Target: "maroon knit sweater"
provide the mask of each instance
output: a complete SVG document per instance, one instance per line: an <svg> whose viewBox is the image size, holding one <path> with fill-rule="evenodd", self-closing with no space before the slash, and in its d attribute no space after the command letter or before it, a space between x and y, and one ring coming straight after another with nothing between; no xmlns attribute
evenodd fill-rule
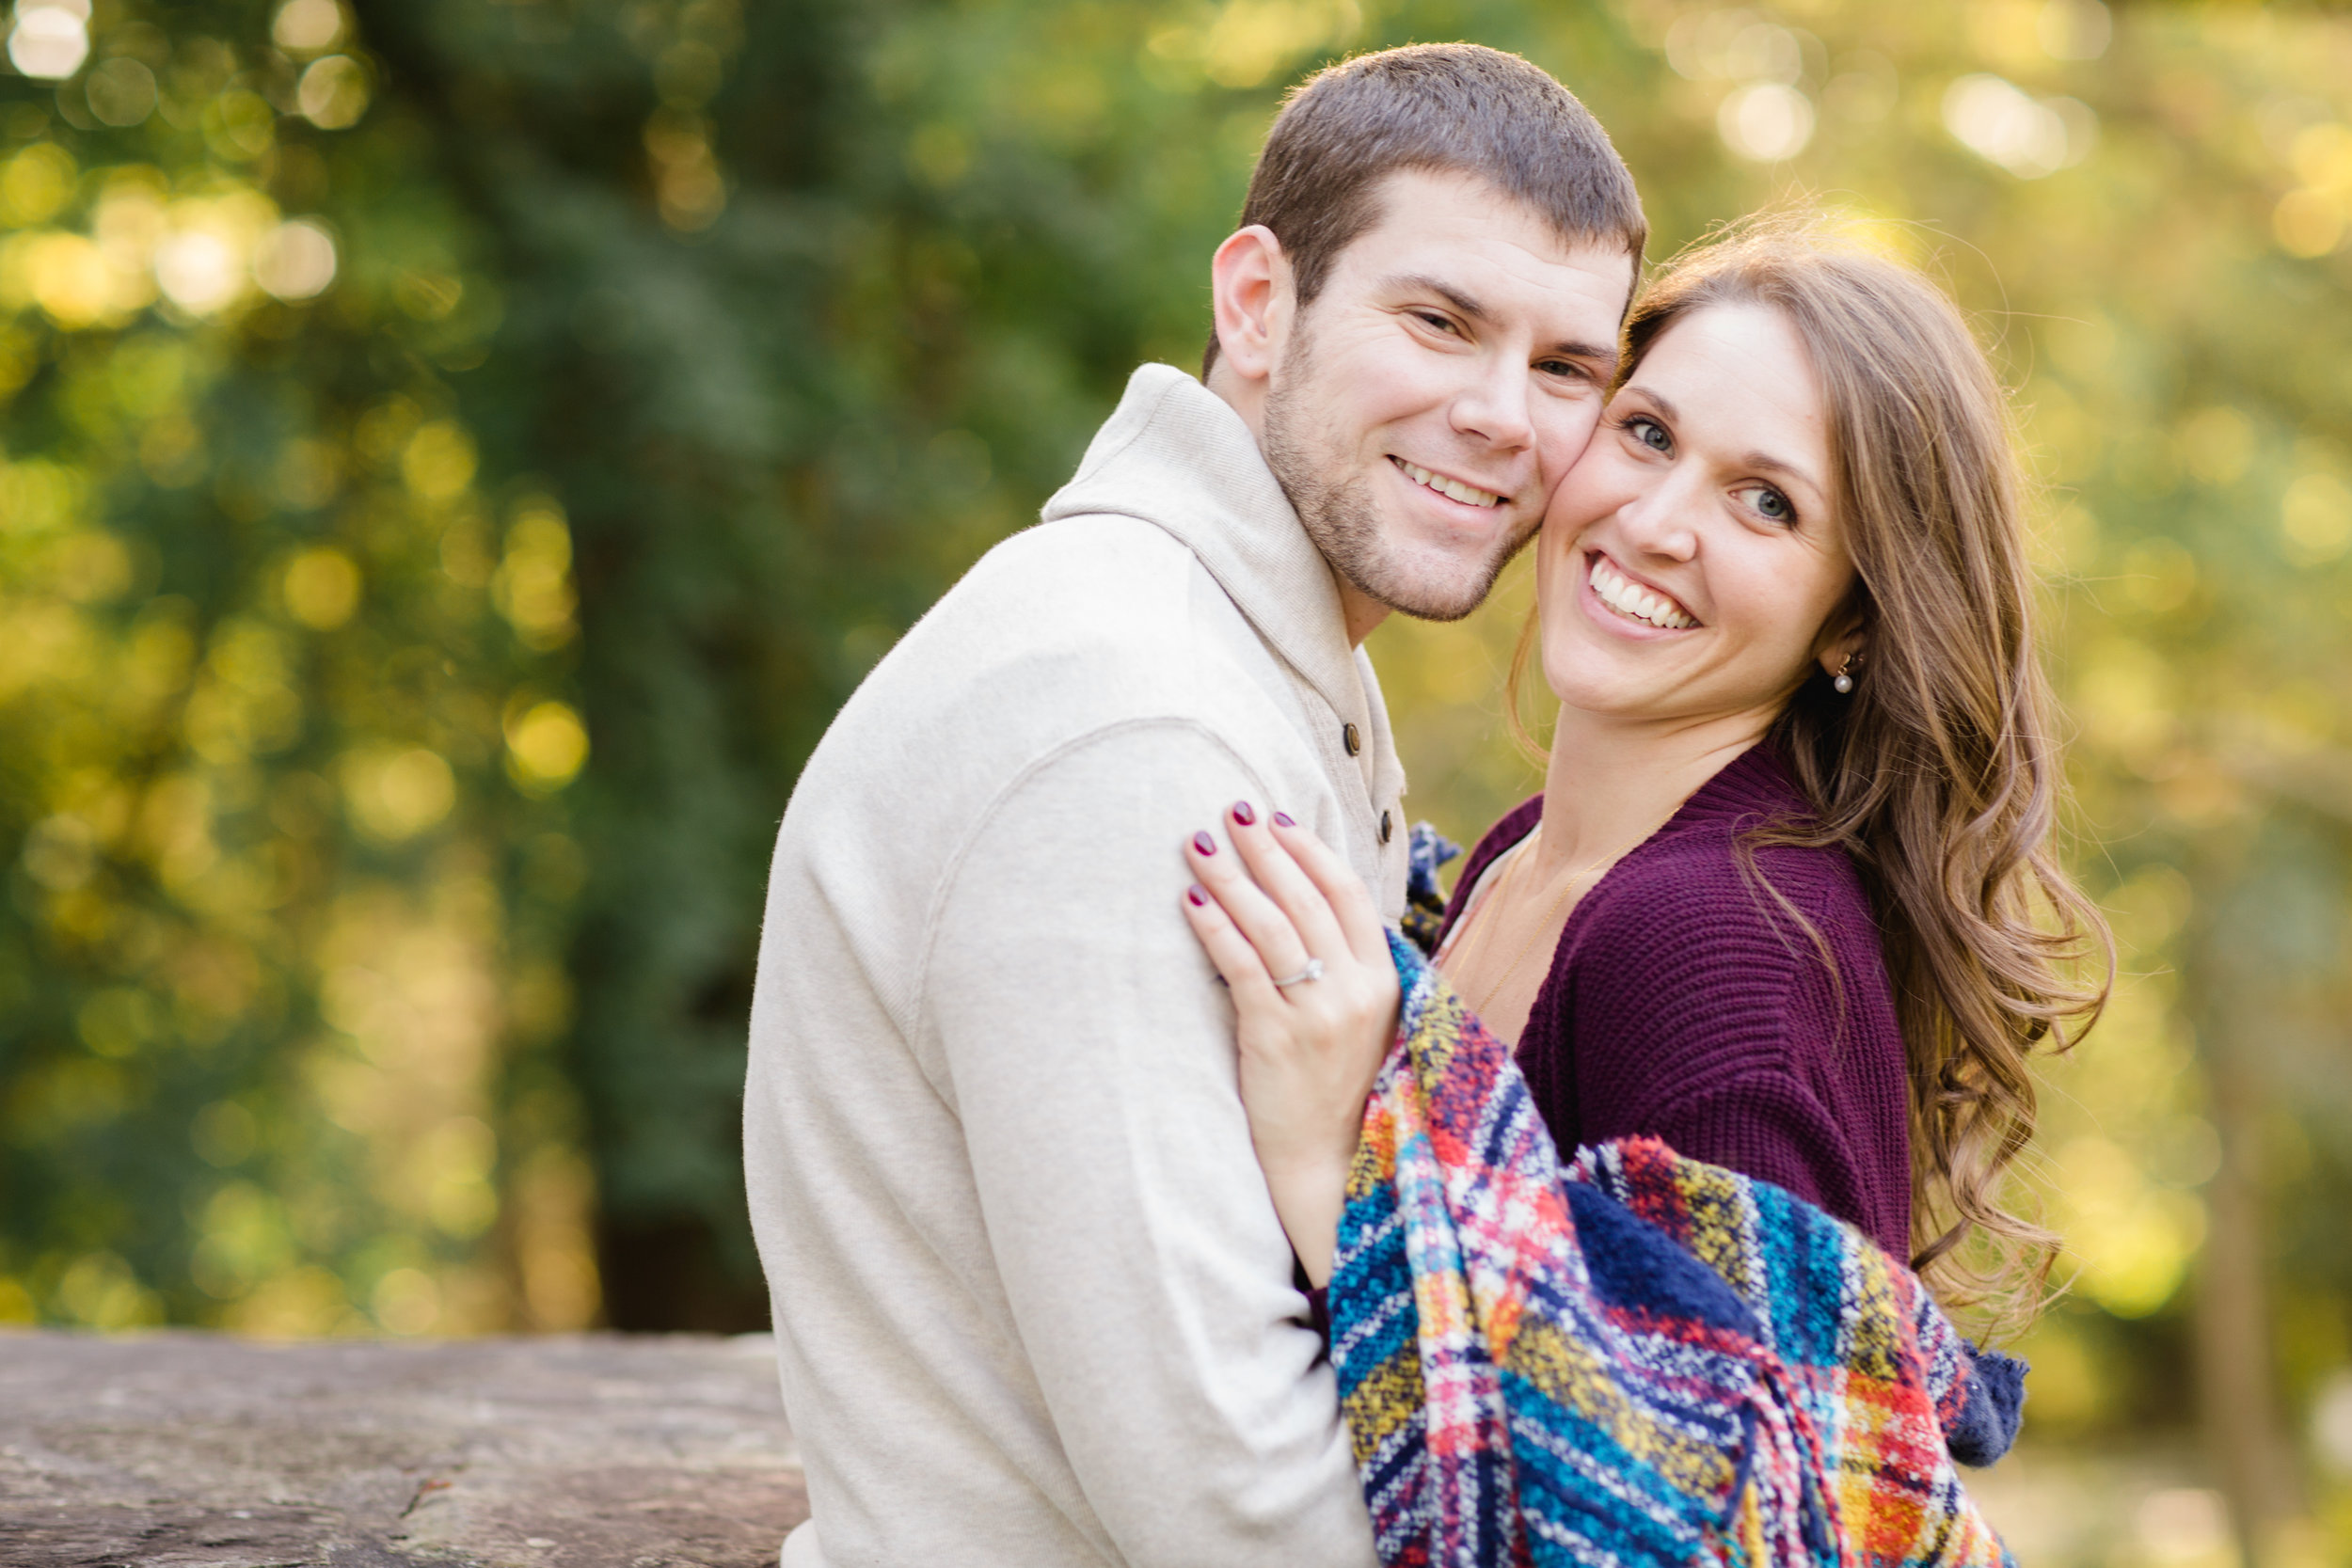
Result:
<svg viewBox="0 0 2352 1568"><path fill-rule="evenodd" d="M1740 869L1733 851L1737 835L1772 819L1808 816L1809 806L1769 743L1745 752L1700 788L1659 832L1617 863L1571 912L1516 1051L1538 1107L1561 1148L1632 1134L1657 1135L1686 1155L1774 1182L1862 1227L1895 1258L1910 1257L1907 1064L1873 911L1856 868L1842 850L1770 847L1756 852L1757 869L1815 925L1836 959L1835 980L1812 942ZM1463 871L1445 918L1450 929L1484 868L1534 828L1542 814L1540 795L1510 812L1479 844Z"/></svg>

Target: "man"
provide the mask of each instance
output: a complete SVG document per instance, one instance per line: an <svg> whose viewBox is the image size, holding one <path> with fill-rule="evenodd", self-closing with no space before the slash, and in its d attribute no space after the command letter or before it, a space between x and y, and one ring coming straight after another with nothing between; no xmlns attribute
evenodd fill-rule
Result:
<svg viewBox="0 0 2352 1568"><path fill-rule="evenodd" d="M846 705L800 779L779 836L755 1002L745 1135L750 1204L773 1297L785 1402L805 1459L813 1517L786 1545L787 1568L1098 1567L1315 1568L1376 1560L1332 1386L1253 1153L1236 1088L1231 1011L1180 914L1183 840L1240 802L1286 810L1344 853L1395 916L1404 891L1403 778L1363 638L1391 610L1451 620L1476 608L1594 431L1645 232L1630 180L1597 125L1555 81L1514 55L1452 44L1369 55L1325 71L1295 94L1268 136L1238 230L1215 253L1206 388L1168 366L1144 366L1042 523L995 548L890 653Z"/></svg>

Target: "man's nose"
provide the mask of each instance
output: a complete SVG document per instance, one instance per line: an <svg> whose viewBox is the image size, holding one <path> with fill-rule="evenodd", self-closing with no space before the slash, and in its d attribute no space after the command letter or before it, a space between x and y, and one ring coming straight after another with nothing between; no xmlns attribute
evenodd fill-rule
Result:
<svg viewBox="0 0 2352 1568"><path fill-rule="evenodd" d="M1482 437L1489 446L1515 452L1534 444L1527 370L1500 354L1481 356L1475 375L1453 401L1452 419L1456 430Z"/></svg>

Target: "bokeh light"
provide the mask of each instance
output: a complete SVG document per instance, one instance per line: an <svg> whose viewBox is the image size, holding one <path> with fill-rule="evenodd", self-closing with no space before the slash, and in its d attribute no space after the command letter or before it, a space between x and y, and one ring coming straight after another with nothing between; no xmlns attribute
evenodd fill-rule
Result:
<svg viewBox="0 0 2352 1568"><path fill-rule="evenodd" d="M1813 135L1816 116L1810 100L1791 87L1770 81L1752 83L1732 92L1724 101L1718 114L1718 127L1726 146L1738 155L1754 161L1775 162L1791 158L1803 150Z"/></svg>
<svg viewBox="0 0 2352 1568"><path fill-rule="evenodd" d="M272 229L256 247L252 265L255 280L264 291L282 300L303 300L316 297L334 281L339 258L333 238L324 226L312 220L295 219Z"/></svg>
<svg viewBox="0 0 2352 1568"><path fill-rule="evenodd" d="M1954 137L1979 154L2026 180L2042 178L2084 160L2095 140L2096 119L2088 107L2072 99L2037 100L1999 76L1976 72L1956 79L1943 97L1943 120Z"/></svg>
<svg viewBox="0 0 2352 1568"><path fill-rule="evenodd" d="M286 565L282 588L288 608L297 620L315 630L332 630L346 623L358 608L362 585L360 571L346 553L331 546L318 546L302 550Z"/></svg>
<svg viewBox="0 0 2352 1568"><path fill-rule="evenodd" d="M272 39L278 47L293 55L314 55L334 47L344 36L346 23L342 5L336 0L288 0L278 9L272 24Z"/></svg>
<svg viewBox="0 0 2352 1568"><path fill-rule="evenodd" d="M84 88L92 116L108 126L125 128L142 124L158 105L158 87L152 71L139 60L119 55L92 70Z"/></svg>
<svg viewBox="0 0 2352 1568"><path fill-rule="evenodd" d="M575 712L561 702L543 702L532 706L509 722L506 733L514 771L524 787L536 791L559 790L575 777L588 757L588 736Z"/></svg>
<svg viewBox="0 0 2352 1568"><path fill-rule="evenodd" d="M371 95L365 69L347 55L334 55L314 61L302 72L295 99L301 113L323 130L342 130L356 124L366 111Z"/></svg>
<svg viewBox="0 0 2352 1568"><path fill-rule="evenodd" d="M245 288L245 266L231 237L213 228L193 228L170 235L156 246L153 264L157 282L165 295L183 309L199 315L211 314L236 299Z"/></svg>
<svg viewBox="0 0 2352 1568"><path fill-rule="evenodd" d="M27 77L59 79L74 75L89 54L89 0L24 0L16 8L14 22L8 38L8 53L11 63Z"/></svg>
<svg viewBox="0 0 2352 1568"><path fill-rule="evenodd" d="M2044 0L2035 23L2038 40L2051 59L2071 62L2095 60L2105 55L2112 36L2113 21L2107 6L2100 0Z"/></svg>

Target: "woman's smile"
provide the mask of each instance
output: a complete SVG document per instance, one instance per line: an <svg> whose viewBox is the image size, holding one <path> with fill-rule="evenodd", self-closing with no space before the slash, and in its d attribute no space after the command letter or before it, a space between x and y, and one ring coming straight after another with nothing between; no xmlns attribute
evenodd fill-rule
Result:
<svg viewBox="0 0 2352 1568"><path fill-rule="evenodd" d="M1701 623L1679 601L1654 585L1635 578L1615 563L1601 549L1585 550L1584 598L1599 619L1629 635L1646 637L1695 628Z"/></svg>

